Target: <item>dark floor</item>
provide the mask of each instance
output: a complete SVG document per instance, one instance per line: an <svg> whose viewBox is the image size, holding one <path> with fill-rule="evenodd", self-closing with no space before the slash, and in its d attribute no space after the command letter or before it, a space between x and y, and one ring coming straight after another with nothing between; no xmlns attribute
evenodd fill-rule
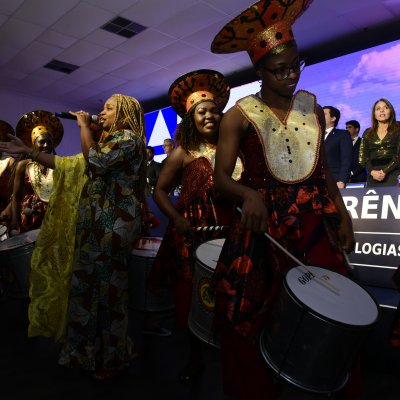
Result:
<svg viewBox="0 0 400 400"><path fill-rule="evenodd" d="M91 377L57 366L58 348L48 338L27 338L27 301L7 298L3 296L0 300L0 400L24 399L33 400L81 400L109 399L150 400L156 399L169 400L227 400L222 391L221 382L221 367L219 357L219 350L205 344L204 351L206 366L204 373L199 379L191 384L183 384L178 381L178 374L186 359L188 352L187 336L174 328L173 311L165 312L160 315L163 325L172 330L172 335L167 337L141 335L143 318L142 313L132 312L131 319L131 336L135 337L140 356L133 362L127 374L107 382L96 382ZM382 352L378 351L374 356L365 356L364 368L365 394L359 399L366 400L398 400L400 396L400 361L399 353L389 355L389 363ZM300 391L285 383L285 390L282 399L289 400L321 399L329 397Z"/></svg>

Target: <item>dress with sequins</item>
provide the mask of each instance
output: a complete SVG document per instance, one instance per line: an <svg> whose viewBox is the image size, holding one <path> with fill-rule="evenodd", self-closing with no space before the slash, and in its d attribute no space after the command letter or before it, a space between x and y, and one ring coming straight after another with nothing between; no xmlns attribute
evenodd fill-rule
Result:
<svg viewBox="0 0 400 400"><path fill-rule="evenodd" d="M262 137L251 123L240 145L243 156L244 170L241 183L258 191L268 210L267 230L270 235L305 264L323 267L347 274L347 268L343 261L343 257L339 250L336 232L337 222L337 210L327 191L326 178L321 149L317 147L315 167L306 179L293 183L285 183L275 178L267 164ZM228 320L242 336L259 333L252 331L254 321L261 315L265 315L281 286L284 274L295 264L292 259L275 246L262 234L253 234L249 231L242 232L240 228L240 214L236 213L226 239L213 277L216 287L216 327L221 326ZM289 126L289 121L293 116L291 108L285 121L281 122L270 110L271 118L276 119L274 125L281 125L284 133ZM315 105L311 104L309 111L305 110L304 115L313 115ZM318 137L319 133L318 124L314 134Z"/></svg>
<svg viewBox="0 0 400 400"><path fill-rule="evenodd" d="M183 169L181 194L176 207L179 213L184 217L188 219L193 227L216 226L223 226L229 224L233 209L233 205L226 200L216 194L214 190L213 169L210 159L200 155ZM168 287L174 290L176 286L184 282L192 284L195 260L194 250L201 244L209 240L222 237L224 233L218 232L207 232L195 233L190 237L185 237L176 230L171 222L167 229L154 262L150 278L150 285L156 290ZM177 310L177 323L180 327L185 325L190 307L191 290L183 297L175 293L177 306L186 310L181 313Z"/></svg>
<svg viewBox="0 0 400 400"><path fill-rule="evenodd" d="M363 134L360 146L359 159L360 164L364 166L368 170L366 187L383 186L393 186L397 184L400 171L400 162L399 158L400 154L400 128L393 132L387 133L383 139L380 139L376 133L372 132L369 127ZM373 179L370 173L371 170L383 170L386 175L384 181L378 181Z"/></svg>

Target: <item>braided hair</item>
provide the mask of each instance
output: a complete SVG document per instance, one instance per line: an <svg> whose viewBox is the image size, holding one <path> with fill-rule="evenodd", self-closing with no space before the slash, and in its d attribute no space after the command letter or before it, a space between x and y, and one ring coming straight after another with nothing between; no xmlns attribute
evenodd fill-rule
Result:
<svg viewBox="0 0 400 400"><path fill-rule="evenodd" d="M116 98L116 117L108 132L111 133L126 129L131 131L140 138L144 145L146 143L146 139L144 119L144 112L142 107L138 101L134 98L126 95L118 94L114 94L110 97ZM145 152L145 146L143 146L143 161L141 164L139 171L139 179L138 196L140 201L144 201L146 181L146 171L147 165L145 161L147 156Z"/></svg>

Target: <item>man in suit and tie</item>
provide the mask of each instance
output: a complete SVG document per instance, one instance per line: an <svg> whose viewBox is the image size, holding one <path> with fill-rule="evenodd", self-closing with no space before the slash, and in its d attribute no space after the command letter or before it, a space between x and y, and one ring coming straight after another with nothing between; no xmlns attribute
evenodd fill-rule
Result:
<svg viewBox="0 0 400 400"><path fill-rule="evenodd" d="M156 183L160 172L161 166L161 164L155 161L154 158L154 149L151 145L146 147L147 157L147 177L146 194L147 196L151 196L153 194Z"/></svg>
<svg viewBox="0 0 400 400"><path fill-rule="evenodd" d="M339 189L344 188L350 177L353 157L353 149L351 137L346 130L338 129L336 128L340 118L340 111L336 108L332 106L325 106L323 108L325 116L326 125L325 140L324 142L328 165Z"/></svg>
<svg viewBox="0 0 400 400"><path fill-rule="evenodd" d="M361 137L359 137L360 127L360 123L356 120L351 120L346 122L346 129L349 133L352 140L353 146L353 160L352 165L349 182L354 183L362 182L366 182L367 176L366 169L359 164L359 153L361 141Z"/></svg>

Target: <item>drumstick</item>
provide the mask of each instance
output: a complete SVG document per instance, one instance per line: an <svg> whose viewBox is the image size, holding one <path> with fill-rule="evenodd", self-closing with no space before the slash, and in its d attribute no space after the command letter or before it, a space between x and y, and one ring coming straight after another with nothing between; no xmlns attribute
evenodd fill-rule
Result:
<svg viewBox="0 0 400 400"><path fill-rule="evenodd" d="M198 227L192 227L192 231L193 230L196 232L205 232L220 231L224 231L230 228L228 227L230 226L200 226Z"/></svg>
<svg viewBox="0 0 400 400"><path fill-rule="evenodd" d="M340 294L340 289L328 282L313 274L308 270L306 265L298 259L285 248L271 236L266 232L264 232L264 235L282 251L287 255L300 266L306 271L303 272L310 273L314 276L314 278L316 282L320 284L334 293L338 295ZM241 209L238 206L237 209L240 213L242 213Z"/></svg>

